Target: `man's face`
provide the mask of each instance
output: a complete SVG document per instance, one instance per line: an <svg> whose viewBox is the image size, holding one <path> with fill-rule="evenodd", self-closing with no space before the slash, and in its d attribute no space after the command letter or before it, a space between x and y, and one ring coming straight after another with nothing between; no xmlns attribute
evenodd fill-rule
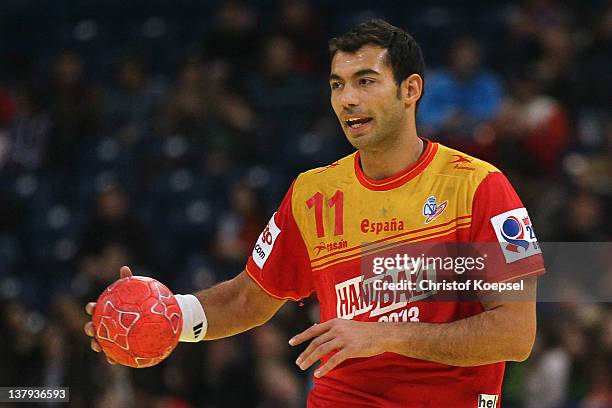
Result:
<svg viewBox="0 0 612 408"><path fill-rule="evenodd" d="M339 51L334 55L331 65L330 83L331 91L331 104L350 143L357 149L371 149L376 150L392 144L400 135L406 123L407 112L403 101L398 96L399 89L395 82L391 68L386 62L387 51L377 46L365 46L353 53L348 53Z"/></svg>

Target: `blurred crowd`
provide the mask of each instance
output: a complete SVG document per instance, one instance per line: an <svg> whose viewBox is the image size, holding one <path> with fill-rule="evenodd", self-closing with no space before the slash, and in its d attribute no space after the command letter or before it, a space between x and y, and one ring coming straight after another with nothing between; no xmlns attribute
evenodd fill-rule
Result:
<svg viewBox="0 0 612 408"><path fill-rule="evenodd" d="M494 163L511 179L534 219L540 241L599 242L612 241L612 1L555 0L435 2L325 2L321 0L211 1L67 1L7 0L0 7L0 209L0 385L70 386L71 404L78 407L303 407L312 374L305 375L293 364L297 352L287 347L287 339L319 319L315 302L286 305L270 323L245 334L216 342L180 345L169 360L154 368L136 371L109 365L89 348L89 340L83 333L85 302L94 300L104 287L117 278L120 265L131 264L136 274L157 277L178 293L190 293L240 273L255 240L294 177L302 170L329 163L351 151L329 106L327 40L368 17L382 17L412 33L423 48L428 68L417 120L420 134ZM564 302L539 305L539 335L530 360L507 367L503 407L612 407L612 308L609 303Z"/></svg>

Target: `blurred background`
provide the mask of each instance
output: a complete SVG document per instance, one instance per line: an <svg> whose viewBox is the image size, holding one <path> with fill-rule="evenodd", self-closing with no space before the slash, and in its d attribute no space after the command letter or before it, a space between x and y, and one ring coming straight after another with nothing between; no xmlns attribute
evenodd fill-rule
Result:
<svg viewBox="0 0 612 408"><path fill-rule="evenodd" d="M120 265L131 264L136 274L155 276L178 293L189 293L240 273L258 235L294 177L302 170L329 163L351 151L329 106L327 40L369 17L382 17L412 33L423 48L428 68L418 121L420 134L494 163L508 175L534 218L540 241L611 241L612 232L612 0L470 1L390 2L301 0L230 1L96 0L1 0L0 15L0 385L70 386L71 405L78 407L303 407L313 373L303 374L295 365L296 351L288 348L286 340L318 319L314 302L287 305L271 323L243 335L216 342L180 345L169 360L154 368L138 371L110 365L92 350L81 328L87 319L82 307L117 277ZM523 364L508 364L503 407L612 407L612 305L569 302L539 305L539 335L531 358Z"/></svg>

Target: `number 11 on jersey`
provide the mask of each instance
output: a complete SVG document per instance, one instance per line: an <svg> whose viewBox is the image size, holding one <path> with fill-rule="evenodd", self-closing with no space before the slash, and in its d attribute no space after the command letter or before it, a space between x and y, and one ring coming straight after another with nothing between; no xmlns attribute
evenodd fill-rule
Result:
<svg viewBox="0 0 612 408"><path fill-rule="evenodd" d="M343 191L337 190L333 196L326 201L327 205L330 209L334 207L334 234L335 236L343 234ZM325 236L325 230L323 220L323 205L324 197L321 192L317 192L310 198L306 202L308 208L314 208L315 221L317 233L317 237L321 238Z"/></svg>

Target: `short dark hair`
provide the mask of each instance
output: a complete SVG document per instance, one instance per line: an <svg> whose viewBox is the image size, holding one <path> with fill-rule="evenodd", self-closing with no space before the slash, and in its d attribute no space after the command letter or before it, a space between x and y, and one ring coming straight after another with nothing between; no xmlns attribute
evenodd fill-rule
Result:
<svg viewBox="0 0 612 408"><path fill-rule="evenodd" d="M372 19L359 24L348 32L338 37L332 38L329 42L330 60L339 51L353 53L367 45L379 46L387 50L387 61L393 72L394 79L398 86L411 74L419 74L424 81L425 64L421 49L412 36L400 28L396 27L381 19Z"/></svg>

